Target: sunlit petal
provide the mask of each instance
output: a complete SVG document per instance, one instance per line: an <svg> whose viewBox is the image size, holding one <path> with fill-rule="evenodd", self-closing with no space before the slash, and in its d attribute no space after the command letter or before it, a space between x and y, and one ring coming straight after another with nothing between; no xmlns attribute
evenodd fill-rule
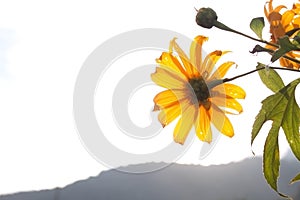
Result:
<svg viewBox="0 0 300 200"><path fill-rule="evenodd" d="M191 62L200 72L200 69L202 61L202 46L204 42L208 40L208 37L202 36L198 36L194 38L194 40L191 45L190 50L190 56Z"/></svg>
<svg viewBox="0 0 300 200"><path fill-rule="evenodd" d="M174 136L174 141L183 145L194 123L197 116L197 107L193 105L191 105L183 104L182 106L183 110L182 115L175 127L173 138Z"/></svg>
<svg viewBox="0 0 300 200"><path fill-rule="evenodd" d="M166 68L167 69L172 70L178 73L178 75L184 76L187 77L184 69L181 65L177 58L170 53L166 52L163 52L159 59L156 59L156 61L162 68Z"/></svg>
<svg viewBox="0 0 300 200"><path fill-rule="evenodd" d="M227 117L224 113L223 111L222 111L216 106L212 104L212 108L210 110L211 120L215 127L222 133L227 136L232 137L234 136L234 132L233 127L231 123Z"/></svg>
<svg viewBox="0 0 300 200"><path fill-rule="evenodd" d="M151 74L151 79L158 85L168 89L184 88L184 87L186 84L186 80L183 79L183 77L173 71L172 71L157 67L155 73Z"/></svg>
<svg viewBox="0 0 300 200"><path fill-rule="evenodd" d="M237 114L241 113L243 110L242 106L241 105L238 101L233 98L229 97L218 96L211 99L212 103L219 107L225 108L223 109L226 110L231 109L228 111L232 113L231 110L233 110L237 112Z"/></svg>
<svg viewBox="0 0 300 200"><path fill-rule="evenodd" d="M176 38L174 38L170 43L170 49L175 49L175 50L179 56L182 62L189 77L192 77L199 74L197 70L192 64L190 60L185 53L176 42Z"/></svg>
<svg viewBox="0 0 300 200"><path fill-rule="evenodd" d="M264 13L267 18L268 18L269 13L265 5L264 8ZM269 10L270 10L270 9L269 8Z"/></svg>
<svg viewBox="0 0 300 200"><path fill-rule="evenodd" d="M279 13L281 10L282 9L287 7L283 5L280 5L278 6L272 11L275 12Z"/></svg>
<svg viewBox="0 0 300 200"><path fill-rule="evenodd" d="M285 29L286 29L287 25L288 27L289 25L292 21L295 15L294 12L290 11L286 11L282 16L282 24Z"/></svg>
<svg viewBox="0 0 300 200"><path fill-rule="evenodd" d="M175 103L170 107L161 110L158 116L158 119L162 125L164 127L176 119L181 113L181 108L179 102Z"/></svg>
<svg viewBox="0 0 300 200"><path fill-rule="evenodd" d="M195 126L196 134L201 141L210 142L212 141L212 134L210 122L211 119L210 118L209 111L208 111L202 106L199 107L199 112L197 118L195 122Z"/></svg>
<svg viewBox="0 0 300 200"><path fill-rule="evenodd" d="M294 17L293 23L295 27L295 28L299 28L300 24L300 17L296 17L295 19Z"/></svg>
<svg viewBox="0 0 300 200"><path fill-rule="evenodd" d="M166 108L178 103L179 102L186 98L186 94L185 90L181 89L176 89L172 90L166 90L159 93L154 97L154 101L156 105L160 108Z"/></svg>
<svg viewBox="0 0 300 200"><path fill-rule="evenodd" d="M220 57L226 53L228 52L224 52L217 50L213 52L212 52L206 56L202 64L202 68L201 68L200 72L205 79L209 77L212 72L213 68L218 60L220 59Z"/></svg>
<svg viewBox="0 0 300 200"><path fill-rule="evenodd" d="M229 61L231 62L226 62L221 65L220 66L211 76L209 79L219 79L224 77L230 68L231 67L236 63Z"/></svg>
<svg viewBox="0 0 300 200"><path fill-rule="evenodd" d="M224 83L226 84L216 86L213 90L214 91L219 92L221 96L222 95L226 95L230 97L240 99L244 99L246 96L246 92L240 87L236 85L228 83ZM225 94L224 93L225 90Z"/></svg>
<svg viewBox="0 0 300 200"><path fill-rule="evenodd" d="M268 3L269 8L268 6L269 12L273 11L273 4L272 6L273 0L270 0Z"/></svg>

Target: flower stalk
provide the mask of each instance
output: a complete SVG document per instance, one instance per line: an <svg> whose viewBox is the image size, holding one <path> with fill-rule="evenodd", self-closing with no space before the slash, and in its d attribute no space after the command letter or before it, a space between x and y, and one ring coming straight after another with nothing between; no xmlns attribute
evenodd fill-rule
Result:
<svg viewBox="0 0 300 200"><path fill-rule="evenodd" d="M265 69L269 68L267 69L282 70L297 72L300 72L300 70L295 69L291 68L289 68L275 67L264 65L266 66L260 67L258 68L250 71L243 74L241 74L237 76L231 78L227 78L223 79L223 82L221 83L229 82L234 80L248 75L261 70Z"/></svg>

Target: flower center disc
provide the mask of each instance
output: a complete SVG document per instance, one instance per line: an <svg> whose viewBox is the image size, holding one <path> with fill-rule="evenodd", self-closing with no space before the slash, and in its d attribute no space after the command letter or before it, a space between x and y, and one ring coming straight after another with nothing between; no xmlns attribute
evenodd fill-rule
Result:
<svg viewBox="0 0 300 200"><path fill-rule="evenodd" d="M207 110L210 106L210 102L208 100L209 96L210 98L210 93L206 83L204 79L201 77L197 77L199 78L191 78L189 81L190 86L192 87L193 91L197 98L198 102L198 103L204 105Z"/></svg>

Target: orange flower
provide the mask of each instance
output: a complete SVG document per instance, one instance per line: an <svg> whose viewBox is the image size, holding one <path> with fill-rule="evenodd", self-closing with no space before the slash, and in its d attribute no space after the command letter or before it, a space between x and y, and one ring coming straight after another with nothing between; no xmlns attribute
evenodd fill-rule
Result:
<svg viewBox="0 0 300 200"><path fill-rule="evenodd" d="M286 9L285 5L280 5L275 8L273 8L273 0L269 1L264 8L264 12L266 17L268 20L270 25L271 41L273 43L277 43L279 38L280 38L285 35L290 31L294 29L300 28L300 4L296 3L294 4L292 9L291 10L287 10L281 14L281 10L285 8ZM298 69L300 68L299 64L296 63L284 58L280 58L280 64L285 67ZM290 52L286 54L286 55L293 58L298 59L300 58L300 54L296 52ZM267 44L267 48L271 49L276 50L276 48L272 46L268 45Z"/></svg>
<svg viewBox="0 0 300 200"><path fill-rule="evenodd" d="M223 83L222 79L230 68L235 63L231 62L226 62L219 66L219 68L213 72L213 69L217 61L227 52L217 51L212 52L202 59L202 44L209 38L202 36L197 36L191 45L189 58L179 46L174 39L170 42L169 52L163 52L160 58L156 60L159 65L156 69L156 72L151 75L152 80L158 85L167 89L157 94L154 98L154 111L160 111L158 118L163 127L169 124L180 116L174 131L174 141L183 145L192 127L195 127L196 134L200 140L208 142L212 141L211 122L222 134L231 137L235 134L231 123L224 113L238 114L242 112L242 107L236 99L245 98L245 93L243 89L235 85L227 83ZM172 54L174 49L177 55Z"/></svg>

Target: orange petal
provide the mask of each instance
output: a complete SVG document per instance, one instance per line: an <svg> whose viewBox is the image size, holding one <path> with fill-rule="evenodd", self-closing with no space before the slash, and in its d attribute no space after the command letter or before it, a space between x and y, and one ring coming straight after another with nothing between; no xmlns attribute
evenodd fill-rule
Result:
<svg viewBox="0 0 300 200"><path fill-rule="evenodd" d="M289 68L299 69L300 65L299 67L299 64L284 58L280 58L279 61L280 61L280 65L284 67ZM295 58L295 56L296 55L294 55L290 52L286 54L287 56ZM296 58L297 56L299 61L299 55L296 56Z"/></svg>
<svg viewBox="0 0 300 200"><path fill-rule="evenodd" d="M156 105L160 107L158 108L166 108L171 106L181 101L185 98L186 98L186 92L183 90L180 89L176 90L166 90L159 93L153 99Z"/></svg>
<svg viewBox="0 0 300 200"><path fill-rule="evenodd" d="M168 48L172 49L176 49L175 50L179 56L185 68L187 73L189 76L190 77L194 77L192 76L197 75L199 74L196 69L192 64L191 62L185 53L176 42L176 38L174 38L170 43L170 47Z"/></svg>
<svg viewBox="0 0 300 200"><path fill-rule="evenodd" d="M174 136L174 141L180 144L184 144L185 141L194 123L198 113L197 112L197 108L195 105L187 104L189 103L184 103L182 106L182 115L175 127L173 138Z"/></svg>
<svg viewBox="0 0 300 200"><path fill-rule="evenodd" d="M200 72L204 78L205 79L207 79L210 75L216 63L224 53L228 53L226 52L224 52L217 50L213 52L212 52L206 56L201 66L201 68Z"/></svg>
<svg viewBox="0 0 300 200"><path fill-rule="evenodd" d="M283 5L280 5L278 6L272 11L280 13L278 12L282 11L280 10L287 7Z"/></svg>
<svg viewBox="0 0 300 200"><path fill-rule="evenodd" d="M234 65L236 63L229 61L231 62L226 62L221 65L212 75L209 79L219 79L224 77L230 68L230 67Z"/></svg>
<svg viewBox="0 0 300 200"><path fill-rule="evenodd" d="M158 119L162 125L164 127L170 123L178 117L181 113L181 108L179 103L178 102L165 109L162 109L158 116Z"/></svg>
<svg viewBox="0 0 300 200"><path fill-rule="evenodd" d="M292 21L295 15L294 12L293 12L289 10L285 12L282 16L282 21L281 21L284 28L286 29L286 28Z"/></svg>
<svg viewBox="0 0 300 200"><path fill-rule="evenodd" d="M227 117L224 113L224 112L219 109L218 107L213 104L212 105L210 110L211 120L212 122L217 129L223 134L229 137L231 137L235 134L234 133L233 127L231 123Z"/></svg>
<svg viewBox="0 0 300 200"><path fill-rule="evenodd" d="M201 141L209 142L209 144L212 140L212 134L210 122L210 118L209 111L208 111L202 106L199 107L199 112L197 118L195 122L195 126L196 134Z"/></svg>
<svg viewBox="0 0 300 200"><path fill-rule="evenodd" d="M200 72L200 69L202 61L202 46L204 42L208 40L208 37L202 36L200 35L196 37L195 36L194 40L191 45L190 50L190 56L191 62Z"/></svg>
<svg viewBox="0 0 300 200"><path fill-rule="evenodd" d="M182 76L178 73L176 73L173 71L168 70L158 67L157 67L155 73L151 74L151 79L158 85L168 89L184 88L185 84L186 84L186 80L184 80Z"/></svg>
<svg viewBox="0 0 300 200"><path fill-rule="evenodd" d="M272 6L273 0L271 0L268 2L269 8L268 7L269 11L269 12L273 11L273 4Z"/></svg>
<svg viewBox="0 0 300 200"><path fill-rule="evenodd" d="M185 76L186 76L186 73L184 69L176 57L174 57L171 53L163 52L160 58L158 59L156 59L156 61L160 66L160 67L174 71Z"/></svg>
<svg viewBox="0 0 300 200"><path fill-rule="evenodd" d="M243 109L240 103L233 98L229 97L219 96L215 96L217 97L213 97L211 101L212 101L212 103L219 107L223 107L226 110L233 110L238 113L235 114L240 114L243 110ZM232 114L234 114L233 112Z"/></svg>
<svg viewBox="0 0 300 200"><path fill-rule="evenodd" d="M297 18L294 18L293 25L294 23L295 28L300 26L300 17L295 17ZM300 11L299 10L299 12L300 12Z"/></svg>
<svg viewBox="0 0 300 200"><path fill-rule="evenodd" d="M212 93L216 92L217 93L221 93L218 95L226 95L233 98L244 99L246 95L245 91L240 87L236 85L228 83L224 83L226 84L216 86L212 89Z"/></svg>
<svg viewBox="0 0 300 200"><path fill-rule="evenodd" d="M266 4L264 7L264 13L267 19L269 19L268 16L269 16L269 12L266 7ZM270 3L269 4L270 6ZM269 9L270 11L270 8Z"/></svg>

